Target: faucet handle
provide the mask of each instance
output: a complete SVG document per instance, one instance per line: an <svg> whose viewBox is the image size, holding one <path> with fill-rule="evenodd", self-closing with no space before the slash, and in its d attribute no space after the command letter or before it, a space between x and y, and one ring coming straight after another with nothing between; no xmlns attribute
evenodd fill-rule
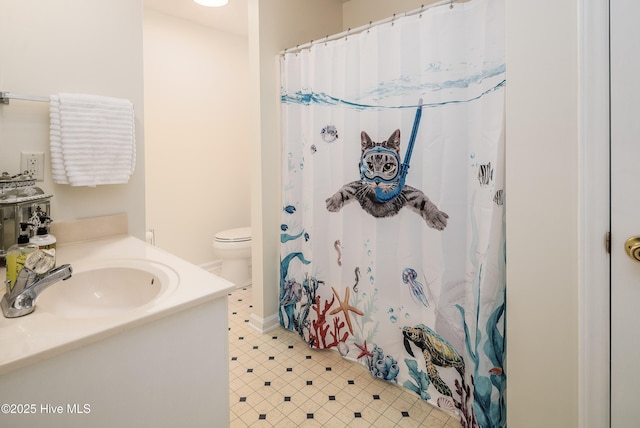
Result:
<svg viewBox="0 0 640 428"><path fill-rule="evenodd" d="M25 267L20 270L14 283L8 286L9 293L7 294L10 296L14 296L22 293L25 289L29 288L32 284L38 280L38 274L32 270L26 267Z"/></svg>

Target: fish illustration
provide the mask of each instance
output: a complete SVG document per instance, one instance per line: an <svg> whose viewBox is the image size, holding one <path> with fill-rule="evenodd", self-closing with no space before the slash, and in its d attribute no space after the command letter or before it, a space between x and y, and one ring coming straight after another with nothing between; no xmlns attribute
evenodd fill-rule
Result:
<svg viewBox="0 0 640 428"><path fill-rule="evenodd" d="M311 154L315 154L317 150L317 148L315 144L312 144L310 147Z"/></svg>
<svg viewBox="0 0 640 428"><path fill-rule="evenodd" d="M280 227L282 231L286 231L288 230L288 226L285 224L281 224L281 226Z"/></svg>
<svg viewBox="0 0 640 428"><path fill-rule="evenodd" d="M489 161L489 163L482 165L479 166L478 177L479 182L481 186L486 186L490 183L493 178L493 167L492 169L491 164Z"/></svg>
<svg viewBox="0 0 640 428"><path fill-rule="evenodd" d="M496 191L493 201L499 206L505 205L504 204L504 190L502 189L500 189Z"/></svg>
<svg viewBox="0 0 640 428"><path fill-rule="evenodd" d="M335 126L331 125L326 125L321 131L321 136L322 140L328 143L335 141L338 137L338 132Z"/></svg>
<svg viewBox="0 0 640 428"><path fill-rule="evenodd" d="M336 240L334 243L334 247L338 253L338 257L337 262L340 267L341 265L341 244L340 240Z"/></svg>
<svg viewBox="0 0 640 428"><path fill-rule="evenodd" d="M290 214L291 214L295 213L296 209L294 206L291 205L284 207L284 211Z"/></svg>

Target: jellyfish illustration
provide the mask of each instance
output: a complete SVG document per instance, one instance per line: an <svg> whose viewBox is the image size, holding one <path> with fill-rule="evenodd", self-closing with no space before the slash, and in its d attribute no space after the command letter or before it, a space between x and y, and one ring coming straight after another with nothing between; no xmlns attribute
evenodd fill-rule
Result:
<svg viewBox="0 0 640 428"><path fill-rule="evenodd" d="M417 273L414 269L410 268L405 268L402 275L403 282L408 285L413 299L416 303L421 304L428 308L429 307L429 303L423 289L423 285L417 280Z"/></svg>

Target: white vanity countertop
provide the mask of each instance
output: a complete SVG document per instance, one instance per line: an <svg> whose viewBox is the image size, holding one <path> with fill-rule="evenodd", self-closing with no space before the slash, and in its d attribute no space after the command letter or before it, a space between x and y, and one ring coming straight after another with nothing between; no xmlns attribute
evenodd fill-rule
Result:
<svg viewBox="0 0 640 428"><path fill-rule="evenodd" d="M128 329L218 298L225 298L235 285L177 257L134 237L124 235L103 239L57 245L57 265L70 264L75 268L104 264L117 267L120 260L124 264L133 261L140 263L151 262L170 272L173 284L178 283L175 287L152 302L141 307L123 313L100 317L78 318L67 318L58 316L39 308L36 299L36 310L31 314L17 318L9 319L0 314L0 375L87 344ZM4 269L0 269L0 274L3 283L5 274ZM0 299L4 293L4 285L0 290Z"/></svg>

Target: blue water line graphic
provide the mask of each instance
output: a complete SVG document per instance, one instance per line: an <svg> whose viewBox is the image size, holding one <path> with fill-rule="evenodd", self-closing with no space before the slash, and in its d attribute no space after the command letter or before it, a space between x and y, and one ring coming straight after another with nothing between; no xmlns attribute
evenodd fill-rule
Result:
<svg viewBox="0 0 640 428"><path fill-rule="evenodd" d="M395 96L405 93L426 92L436 92L446 90L457 90L469 88L470 86L479 84L490 78L501 77L506 71L505 63L493 68L477 74L459 79L446 81L439 83L413 83L409 77L404 76L392 81L382 83L374 90L364 94L360 99L382 99L388 95ZM280 102L288 104L331 106L339 106L359 110L374 110L415 109L419 105L394 105L372 104L342 98L322 92L317 92L308 87L291 93L283 89ZM506 86L506 79L502 78L498 83L482 92L478 96L435 102L427 102L422 105L423 108L432 108L455 104L468 103L479 99L486 95Z"/></svg>
<svg viewBox="0 0 640 428"><path fill-rule="evenodd" d="M407 109L415 109L418 105L409 105L391 106L362 104L349 101L334 97L323 93L297 91L291 95L284 92L281 96L281 102L285 104L294 104L309 105L313 104L329 106L340 106L360 110L384 110ZM486 90L477 96L466 99L453 100L431 103L423 103L422 108L433 108L456 104L467 103L477 100L488 94L498 90L506 85L506 80L503 80L495 86Z"/></svg>

